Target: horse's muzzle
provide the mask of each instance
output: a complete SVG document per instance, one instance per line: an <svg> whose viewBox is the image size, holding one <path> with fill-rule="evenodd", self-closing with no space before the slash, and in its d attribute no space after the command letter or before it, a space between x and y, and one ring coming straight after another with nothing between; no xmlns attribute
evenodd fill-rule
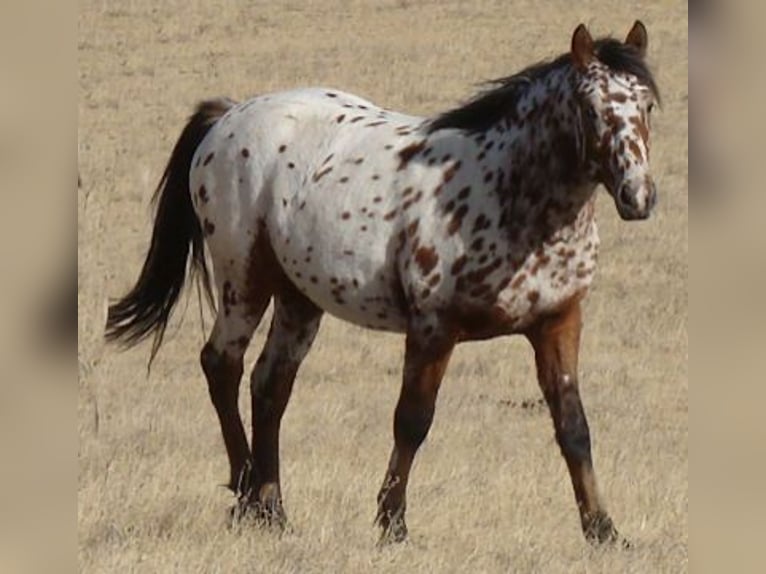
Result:
<svg viewBox="0 0 766 574"><path fill-rule="evenodd" d="M632 182L623 182L619 187L615 196L615 201L619 215L622 219L627 221L634 220L644 220L648 218L653 210L657 202L657 192L655 184L651 177L647 177L637 185Z"/></svg>

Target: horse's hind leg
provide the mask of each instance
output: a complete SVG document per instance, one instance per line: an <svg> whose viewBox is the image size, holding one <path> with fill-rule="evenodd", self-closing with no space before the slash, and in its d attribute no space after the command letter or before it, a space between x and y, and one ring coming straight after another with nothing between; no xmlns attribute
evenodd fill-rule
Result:
<svg viewBox="0 0 766 574"><path fill-rule="evenodd" d="M595 543L613 542L618 540L619 536L599 496L591 455L591 445L588 425L578 390L577 367L581 326L581 314L579 301L574 303L557 315L546 319L532 329L528 336L534 348L539 382L553 419L556 439L567 464L580 514L583 532L588 540Z"/></svg>
<svg viewBox="0 0 766 574"><path fill-rule="evenodd" d="M254 466L245 510L254 511L257 518L263 519L268 523L283 526L286 519L282 505L279 462L279 436L281 420L291 394L294 380L301 363L310 349L320 324L323 311L303 295L285 279L275 295L274 313L267 340L251 374L252 417L252 449Z"/></svg>
<svg viewBox="0 0 766 574"><path fill-rule="evenodd" d="M230 466L229 488L238 495L242 494L243 485L247 482L247 472L251 463L251 456L238 407L239 386L243 370L243 357L255 329L258 325L267 307L271 297L270 287L266 282L246 292L241 281L235 281L224 276L219 282L219 311L210 338L201 351L201 365L206 377L210 396L219 420Z"/></svg>

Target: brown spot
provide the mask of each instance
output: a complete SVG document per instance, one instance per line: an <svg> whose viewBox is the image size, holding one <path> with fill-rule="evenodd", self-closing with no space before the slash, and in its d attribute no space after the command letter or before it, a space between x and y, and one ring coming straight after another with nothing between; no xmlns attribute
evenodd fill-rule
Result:
<svg viewBox="0 0 766 574"><path fill-rule="evenodd" d="M340 184L341 183L347 183L349 179L348 177L344 176L339 179Z"/></svg>
<svg viewBox="0 0 766 574"><path fill-rule="evenodd" d="M328 166L322 170L315 173L312 179L313 179L314 182L317 182L323 177L332 171L333 167L332 166Z"/></svg>
<svg viewBox="0 0 766 574"><path fill-rule="evenodd" d="M341 123L345 117L345 114L341 114L335 118L337 123Z"/></svg>
<svg viewBox="0 0 766 574"><path fill-rule="evenodd" d="M481 236L473 241L470 247L471 251L480 251L483 247L484 240Z"/></svg>
<svg viewBox="0 0 766 574"><path fill-rule="evenodd" d="M349 249L345 250L344 250L343 254L347 256L352 256L354 255L354 251L352 250L347 250Z"/></svg>
<svg viewBox="0 0 766 574"><path fill-rule="evenodd" d="M390 221L391 220L395 217L397 213L397 209L394 209L388 213L384 215L384 220Z"/></svg>
<svg viewBox="0 0 766 574"><path fill-rule="evenodd" d="M203 162L203 166L207 166L212 160L214 156L214 155L213 151L206 156L206 157Z"/></svg>
<svg viewBox="0 0 766 574"><path fill-rule="evenodd" d="M383 199L379 196L377 196L373 198L373 203L380 203L382 200Z"/></svg>
<svg viewBox="0 0 766 574"><path fill-rule="evenodd" d="M518 289L526 279L527 277L525 273L520 273L513 281L511 284L511 288L514 289Z"/></svg>
<svg viewBox="0 0 766 574"><path fill-rule="evenodd" d="M200 199L203 203L207 203L209 199L209 197L206 189L204 185L201 185L198 194Z"/></svg>
<svg viewBox="0 0 766 574"><path fill-rule="evenodd" d="M241 154L243 158L248 158L250 154L249 150L247 148L243 148L241 151Z"/></svg>
<svg viewBox="0 0 766 574"><path fill-rule="evenodd" d="M214 233L215 229L215 225L210 221L206 218L205 218L203 223L203 227L205 235L211 235Z"/></svg>
<svg viewBox="0 0 766 574"><path fill-rule="evenodd" d="M458 160L453 164L444 172L443 179L444 183L447 183L452 180L455 174L459 169L461 165L461 161Z"/></svg>
<svg viewBox="0 0 766 574"><path fill-rule="evenodd" d="M350 212L346 211L341 214L341 218L344 220L345 220L349 219L351 215Z"/></svg>
<svg viewBox="0 0 766 574"><path fill-rule="evenodd" d="M539 299L540 295L538 291L534 290L533 290L528 293L527 294L527 298L529 302L533 305L535 305Z"/></svg>
<svg viewBox="0 0 766 574"><path fill-rule="evenodd" d="M284 150L285 152L287 146L284 144L283 144L279 146L278 151L280 153L284 153Z"/></svg>
<svg viewBox="0 0 766 574"><path fill-rule="evenodd" d="M459 274L467 263L468 259L466 255L462 255L456 259L451 268L451 273L454 277Z"/></svg>
<svg viewBox="0 0 766 574"><path fill-rule="evenodd" d="M479 214L476 219L472 230L473 234L489 228L491 224L489 219L483 214Z"/></svg>
<svg viewBox="0 0 766 574"><path fill-rule="evenodd" d="M293 169L295 166L296 165L292 162L289 162L287 165L289 169Z"/></svg>
<svg viewBox="0 0 766 574"><path fill-rule="evenodd" d="M326 96L332 98L336 98L338 94L330 92L326 92Z"/></svg>
<svg viewBox="0 0 766 574"><path fill-rule="evenodd" d="M460 190L457 196L457 199L461 201L466 199L470 193L471 188L469 187L471 186L466 186Z"/></svg>
<svg viewBox="0 0 766 574"><path fill-rule="evenodd" d="M382 125L387 123L387 121L385 120L379 120L377 121L376 121L366 124L366 127L374 127Z"/></svg>
<svg viewBox="0 0 766 574"><path fill-rule="evenodd" d="M411 159L425 148L426 144L425 140L421 140L421 141L413 143L400 150L398 154L400 161L397 171L402 170L405 168Z"/></svg>
<svg viewBox="0 0 766 574"><path fill-rule="evenodd" d="M350 123L355 123L364 119L366 117L364 116L356 116L350 120Z"/></svg>
<svg viewBox="0 0 766 574"><path fill-rule="evenodd" d="M465 216L468 211L468 205L462 205L454 212L452 219L449 224L447 230L450 235L454 234L459 230L462 225L462 222Z"/></svg>
<svg viewBox="0 0 766 574"><path fill-rule="evenodd" d="M441 276L438 272L437 274L433 275L429 281L428 280L428 285L431 287L436 287L434 286L438 285L441 280Z"/></svg>
<svg viewBox="0 0 766 574"><path fill-rule="evenodd" d="M434 268L438 262L438 255L433 247L425 248L427 247L420 247L415 254L415 260L424 275L428 275Z"/></svg>
<svg viewBox="0 0 766 574"><path fill-rule="evenodd" d="M408 225L407 230L407 235L410 237L414 236L418 228L419 224L419 220L414 221Z"/></svg>
<svg viewBox="0 0 766 574"><path fill-rule="evenodd" d="M381 177L377 174L373 174L371 178L373 180L379 180L380 178Z"/></svg>

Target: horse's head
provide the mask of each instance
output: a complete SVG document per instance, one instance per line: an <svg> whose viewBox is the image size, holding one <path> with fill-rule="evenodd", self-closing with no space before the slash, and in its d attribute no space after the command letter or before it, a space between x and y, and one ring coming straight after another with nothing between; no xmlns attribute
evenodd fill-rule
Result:
<svg viewBox="0 0 766 574"><path fill-rule="evenodd" d="M644 61L647 44L647 30L640 21L636 21L624 42L608 39L594 42L586 27L581 23L573 33L571 53L576 71L576 89L582 150L588 171L596 181L603 184L614 199L620 216L625 220L644 219L649 216L656 202L656 187L649 169L649 145L650 115L659 98L656 85Z"/></svg>

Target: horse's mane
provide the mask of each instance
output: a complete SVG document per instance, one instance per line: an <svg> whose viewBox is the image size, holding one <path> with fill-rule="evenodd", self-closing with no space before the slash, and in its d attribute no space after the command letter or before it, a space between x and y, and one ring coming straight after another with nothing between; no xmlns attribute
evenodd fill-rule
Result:
<svg viewBox="0 0 766 574"><path fill-rule="evenodd" d="M461 129L470 132L484 132L515 110L516 105L535 81L546 76L553 71L572 65L571 53L567 52L552 60L534 64L515 74L486 82L491 87L480 93L465 104L436 116L428 125L429 132L447 128ZM659 93L654 77L638 50L633 46L611 38L602 38L594 42L594 51L597 59L614 71L626 73L633 75L651 90L655 97L659 102Z"/></svg>

